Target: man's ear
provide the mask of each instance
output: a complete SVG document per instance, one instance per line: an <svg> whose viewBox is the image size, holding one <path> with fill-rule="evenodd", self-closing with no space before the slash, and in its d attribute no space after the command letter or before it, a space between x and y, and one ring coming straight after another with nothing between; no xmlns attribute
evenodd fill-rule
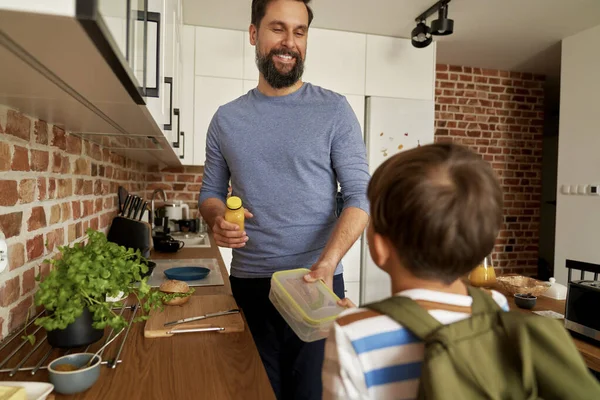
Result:
<svg viewBox="0 0 600 400"><path fill-rule="evenodd" d="M251 24L249 28L249 36L250 44L254 46L255 46L257 41L257 37L258 31L256 26L252 24Z"/></svg>
<svg viewBox="0 0 600 400"><path fill-rule="evenodd" d="M392 254L393 248L391 243L388 238L383 236L378 233L374 233L372 239L372 252L371 256L376 264L381 267L385 265L389 260Z"/></svg>

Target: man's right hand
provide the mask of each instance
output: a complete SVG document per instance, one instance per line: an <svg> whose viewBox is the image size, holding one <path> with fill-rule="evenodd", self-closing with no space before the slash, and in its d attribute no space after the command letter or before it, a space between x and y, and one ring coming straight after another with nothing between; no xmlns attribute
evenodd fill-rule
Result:
<svg viewBox="0 0 600 400"><path fill-rule="evenodd" d="M249 239L245 231L241 231L238 225L225 220L223 216L216 216L214 224L212 228L213 235L217 245L221 247L236 248L244 247L246 243ZM245 210L245 218L252 218L253 216L249 211Z"/></svg>

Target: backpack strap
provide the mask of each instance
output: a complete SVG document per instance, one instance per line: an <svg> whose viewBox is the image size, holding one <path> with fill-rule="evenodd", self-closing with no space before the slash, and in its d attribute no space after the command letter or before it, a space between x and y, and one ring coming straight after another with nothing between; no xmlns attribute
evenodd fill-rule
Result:
<svg viewBox="0 0 600 400"><path fill-rule="evenodd" d="M480 289L471 286L467 286L468 293L472 297L473 301L472 306L472 315L486 313L501 311L501 309L491 295Z"/></svg>
<svg viewBox="0 0 600 400"><path fill-rule="evenodd" d="M377 302L366 305L365 307L373 310L388 316L409 330L420 339L423 340L436 331L444 325L431 316L428 311L421 307L413 300L407 297L399 296L393 296L393 297Z"/></svg>

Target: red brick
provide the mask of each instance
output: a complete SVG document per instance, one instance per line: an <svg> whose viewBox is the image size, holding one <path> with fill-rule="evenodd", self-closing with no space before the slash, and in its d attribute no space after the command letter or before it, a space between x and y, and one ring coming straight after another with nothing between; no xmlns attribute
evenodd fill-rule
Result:
<svg viewBox="0 0 600 400"><path fill-rule="evenodd" d="M0 142L0 171L6 171L10 170L11 166L11 148L10 144L4 142Z"/></svg>
<svg viewBox="0 0 600 400"><path fill-rule="evenodd" d="M90 175L90 162L87 160L83 158L78 158L75 163L74 174L79 175Z"/></svg>
<svg viewBox="0 0 600 400"><path fill-rule="evenodd" d="M67 197L71 196L73 193L73 183L72 179L59 179L58 182L58 189L57 198L61 199Z"/></svg>
<svg viewBox="0 0 600 400"><path fill-rule="evenodd" d="M0 206L12 206L16 204L19 198L19 194L17 190L17 182L14 180L0 180Z"/></svg>
<svg viewBox="0 0 600 400"><path fill-rule="evenodd" d="M52 138L51 145L60 149L64 151L66 150L66 135L64 130L55 125L54 125L52 129Z"/></svg>
<svg viewBox="0 0 600 400"><path fill-rule="evenodd" d="M35 139L36 143L46 145L48 144L48 127L46 122L42 120L37 120L34 125L34 131Z"/></svg>
<svg viewBox="0 0 600 400"><path fill-rule="evenodd" d="M83 227L82 222L79 222L75 224L75 228L76 238L81 238L83 234Z"/></svg>
<svg viewBox="0 0 600 400"><path fill-rule="evenodd" d="M99 214L103 209L103 199L101 198L99 198L95 200L94 213Z"/></svg>
<svg viewBox="0 0 600 400"><path fill-rule="evenodd" d="M81 205L80 201L74 201L71 203L71 207L73 214L73 219L76 220L81 218Z"/></svg>
<svg viewBox="0 0 600 400"><path fill-rule="evenodd" d="M83 194L86 195L90 195L94 193L94 182L90 180L91 181L85 181L84 183L83 190Z"/></svg>
<svg viewBox="0 0 600 400"><path fill-rule="evenodd" d="M31 150L31 170L35 171L44 172L48 171L49 163L49 153L46 151L35 150Z"/></svg>
<svg viewBox="0 0 600 400"><path fill-rule="evenodd" d="M28 149L20 146L14 145L14 151L12 161L11 169L14 171L30 171L29 164L29 153Z"/></svg>
<svg viewBox="0 0 600 400"><path fill-rule="evenodd" d="M34 289L36 284L35 277L35 267L31 267L31 268L24 272L23 275L22 290L22 294L26 294L33 290Z"/></svg>
<svg viewBox="0 0 600 400"><path fill-rule="evenodd" d="M65 245L64 244L64 228L60 228L46 234L46 247L49 253L50 252L51 252L59 246Z"/></svg>
<svg viewBox="0 0 600 400"><path fill-rule="evenodd" d="M56 182L55 178L49 178L48 187L48 198L50 199L54 199L56 194Z"/></svg>
<svg viewBox="0 0 600 400"><path fill-rule="evenodd" d="M24 265L25 261L25 256L24 247L23 243L15 243L8 246L9 260L9 271L12 271Z"/></svg>
<svg viewBox="0 0 600 400"><path fill-rule="evenodd" d="M37 199L40 201L46 200L47 196L47 181L45 177L38 177L37 181L38 195Z"/></svg>
<svg viewBox="0 0 600 400"><path fill-rule="evenodd" d="M157 183L150 183L152 184L148 184L146 188L148 191L152 191L156 189L171 190L173 190L173 186L169 184Z"/></svg>
<svg viewBox="0 0 600 400"><path fill-rule="evenodd" d="M26 249L27 247L27 261L31 261L42 256L44 253L44 244L43 235L39 234L32 239L27 240Z"/></svg>
<svg viewBox="0 0 600 400"><path fill-rule="evenodd" d="M91 216L94 212L94 201L92 200L84 200L82 203L82 217L86 217Z"/></svg>
<svg viewBox="0 0 600 400"><path fill-rule="evenodd" d="M10 310L9 317L9 321L8 330L11 332L23 325L26 320L29 313L28 312L33 303L32 296L28 296L28 297L21 301L14 307Z"/></svg>
<svg viewBox="0 0 600 400"><path fill-rule="evenodd" d="M78 155L82 154L82 142L81 138L73 135L67 135L66 138L66 151L71 154Z"/></svg>
<svg viewBox="0 0 600 400"><path fill-rule="evenodd" d="M39 206L33 208L31 215L27 222L28 226L28 231L33 231L47 226L45 209Z"/></svg>
<svg viewBox="0 0 600 400"><path fill-rule="evenodd" d="M16 111L12 110L8 110L7 115L7 123L5 133L18 137L29 142L30 140L31 120L26 116Z"/></svg>
<svg viewBox="0 0 600 400"><path fill-rule="evenodd" d="M98 230L99 228L99 219L100 218L96 217L90 220L90 228L94 230Z"/></svg>
<svg viewBox="0 0 600 400"><path fill-rule="evenodd" d="M67 202L61 204L61 218L62 222L64 222L71 218L71 207L69 202Z"/></svg>
<svg viewBox="0 0 600 400"><path fill-rule="evenodd" d="M449 78L449 74L447 73L442 73L438 72L437 74L436 72L436 79L439 80L448 80Z"/></svg>
<svg viewBox="0 0 600 400"><path fill-rule="evenodd" d="M449 71L454 72L463 72L463 68L462 66L454 65L450 65L449 67Z"/></svg>
<svg viewBox="0 0 600 400"><path fill-rule="evenodd" d="M49 225L52 225L57 223L60 222L61 214L61 208L59 204L56 204L51 206L50 213Z"/></svg>
<svg viewBox="0 0 600 400"><path fill-rule="evenodd" d="M18 300L20 296L20 280L18 276L14 277L14 278L7 280L4 284L0 289L0 306L6 307L12 304Z"/></svg>

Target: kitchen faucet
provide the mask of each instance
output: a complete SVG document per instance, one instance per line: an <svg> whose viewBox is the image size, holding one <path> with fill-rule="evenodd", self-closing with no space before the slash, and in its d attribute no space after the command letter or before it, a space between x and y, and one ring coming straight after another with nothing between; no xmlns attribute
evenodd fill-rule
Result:
<svg viewBox="0 0 600 400"><path fill-rule="evenodd" d="M153 228L155 207L154 206L154 199L157 193L161 193L163 198L163 201L166 202L167 200L166 194L164 190L162 189L155 189L152 194L151 199L151 211L149 215L149 222L153 230Z"/></svg>

